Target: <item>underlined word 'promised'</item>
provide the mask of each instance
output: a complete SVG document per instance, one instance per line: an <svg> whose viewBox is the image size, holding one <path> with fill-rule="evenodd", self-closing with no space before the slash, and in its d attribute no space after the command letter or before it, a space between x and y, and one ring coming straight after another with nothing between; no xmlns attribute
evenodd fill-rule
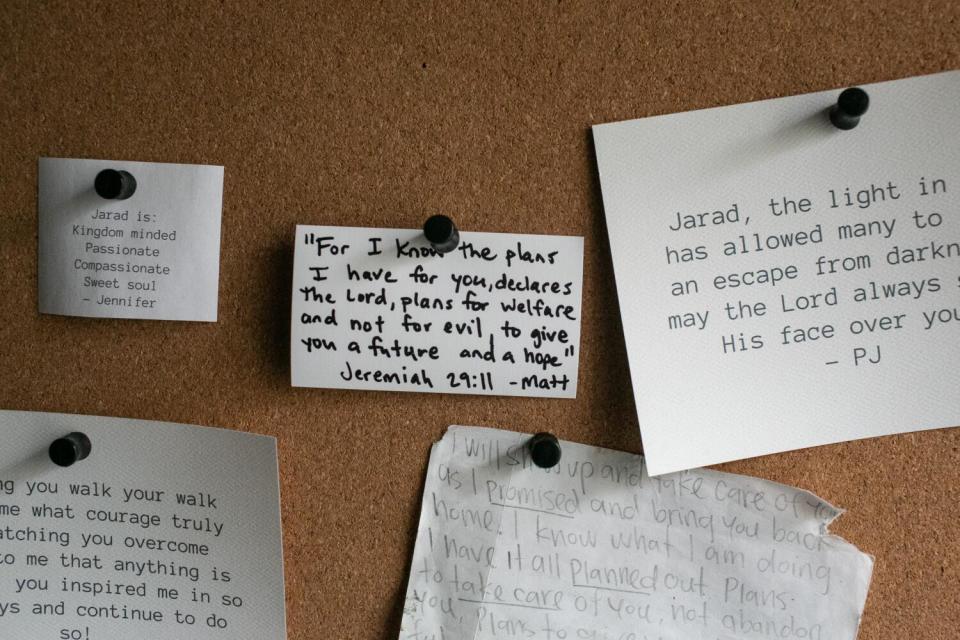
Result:
<svg viewBox="0 0 960 640"><path fill-rule="evenodd" d="M580 336L583 239L578 237L464 232L454 252L436 253L420 230L301 226L296 230L291 327L292 386L354 389L575 398L576 394Z"/></svg>

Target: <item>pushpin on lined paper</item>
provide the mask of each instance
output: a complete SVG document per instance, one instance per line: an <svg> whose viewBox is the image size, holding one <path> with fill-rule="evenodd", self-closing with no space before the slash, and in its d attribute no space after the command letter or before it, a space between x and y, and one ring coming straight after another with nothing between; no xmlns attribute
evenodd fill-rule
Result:
<svg viewBox="0 0 960 640"><path fill-rule="evenodd" d="M835 105L831 109L829 115L831 121L836 128L843 130L849 130L855 128L859 123L860 117L867 112L869 105L869 98L867 93L859 88L848 88L841 92Z"/></svg>
<svg viewBox="0 0 960 640"><path fill-rule="evenodd" d="M438 253L443 254L453 251L459 245L459 233L452 219L444 215L434 215L429 218L424 225L424 234L429 242Z"/></svg>
<svg viewBox="0 0 960 640"><path fill-rule="evenodd" d="M558 440L553 434L542 432L533 436L528 443L531 457L536 466L547 469L554 467L560 461L561 455L561 449Z"/></svg>
<svg viewBox="0 0 960 640"><path fill-rule="evenodd" d="M81 460L83 460L89 456L92 450L92 445L90 439L84 434L80 432L72 432L66 436L56 440L49 446L49 454L51 461L62 467L68 467Z"/></svg>
<svg viewBox="0 0 960 640"><path fill-rule="evenodd" d="M94 187L97 194L104 199L112 199L123 200L132 196L136 190L137 184L135 178L127 171L111 169L104 169L98 173L95 179Z"/></svg>

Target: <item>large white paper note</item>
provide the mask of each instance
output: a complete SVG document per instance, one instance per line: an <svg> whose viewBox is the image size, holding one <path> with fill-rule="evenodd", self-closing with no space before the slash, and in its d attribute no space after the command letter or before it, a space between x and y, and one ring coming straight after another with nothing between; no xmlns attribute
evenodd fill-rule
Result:
<svg viewBox="0 0 960 640"><path fill-rule="evenodd" d="M644 451L652 475L729 460L866 437L956 425L960 420L956 372L960 356L960 144L960 72L951 72L865 86L871 105L855 130L834 129L826 113L840 94L839 90L597 126L593 130L620 305Z"/></svg>
<svg viewBox="0 0 960 640"><path fill-rule="evenodd" d="M38 260L39 308L41 313L92 317L215 322L217 318L223 167L215 166L55 158L40 158L38 186L39 243ZM95 178L102 169L126 170L137 180L135 193L125 200L102 199L94 189Z"/></svg>
<svg viewBox="0 0 960 640"><path fill-rule="evenodd" d="M0 637L12 640L110 640L132 638L163 640L199 639L280 640L286 638L277 456L275 438L225 430L149 421L47 413L0 411L0 578ZM93 445L89 457L66 468L53 465L47 452L51 442L72 432L86 433Z"/></svg>
<svg viewBox="0 0 960 640"><path fill-rule="evenodd" d="M497 395L513 395L576 398L580 329L583 250L582 237L461 232L460 244L452 253L436 254L420 230L340 227L300 226L296 229L291 340L292 382L294 386Z"/></svg>
<svg viewBox="0 0 960 640"><path fill-rule="evenodd" d="M650 479L640 456L562 441L562 461L549 471L532 466L523 434L483 428L451 427L431 453L400 635L401 640L477 640L501 638L619 640L764 639L854 640L871 578L873 559L826 529L841 512L807 491L758 479L702 469Z"/></svg>

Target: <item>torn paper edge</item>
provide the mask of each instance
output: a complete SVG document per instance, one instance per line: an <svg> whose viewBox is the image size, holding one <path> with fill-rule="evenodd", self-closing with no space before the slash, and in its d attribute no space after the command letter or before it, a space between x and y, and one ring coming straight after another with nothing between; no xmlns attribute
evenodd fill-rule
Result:
<svg viewBox="0 0 960 640"><path fill-rule="evenodd" d="M830 532L829 527L848 510L837 506L806 489L750 475L733 473L703 467L671 473L678 473L705 471L710 474L753 479L791 491L798 491L829 508L832 514L825 522L821 522L819 534L824 543L833 548L842 548L859 554L868 565L868 571L862 600L859 604L860 611L856 625L856 637L859 633L863 618L863 613L872 583L873 573L876 559L874 555L864 551L841 536ZM519 440L533 435L510 430L490 427L459 425L448 425L441 438L432 443L426 469L427 477L421 497L420 507L414 544L414 548L411 553L411 567L404 593L403 617L415 613L408 608L408 599L414 574L413 567L425 511L424 502L428 486L430 470L433 466L434 458L447 439L451 439L451 455L456 452L456 432L462 430L478 430L488 432L491 437L513 436ZM645 456L629 452L570 441L560 440L561 448L565 443L634 457L638 459L642 474L646 474L648 478L652 478L648 471ZM511 487L516 467L511 467L508 481ZM472 639L476 640L480 625L478 620L474 629ZM498 528L502 520L503 506L498 511ZM498 547L498 534L492 546L495 552ZM493 568L487 567L486 578Z"/></svg>

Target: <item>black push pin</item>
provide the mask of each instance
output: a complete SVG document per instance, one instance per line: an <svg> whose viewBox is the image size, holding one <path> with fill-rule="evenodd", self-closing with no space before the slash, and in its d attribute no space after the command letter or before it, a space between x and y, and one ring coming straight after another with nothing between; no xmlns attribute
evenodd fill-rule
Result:
<svg viewBox="0 0 960 640"><path fill-rule="evenodd" d="M73 432L68 435L54 441L49 448L49 455L51 460L57 465L63 467L68 467L81 460L83 460L89 456L92 450L92 445L90 439L84 434L80 432Z"/></svg>
<svg viewBox="0 0 960 640"><path fill-rule="evenodd" d="M132 196L136 190L137 184L135 178L127 171L111 169L104 169L98 173L95 179L94 187L97 194L104 199L112 199L123 200Z"/></svg>
<svg viewBox="0 0 960 640"><path fill-rule="evenodd" d="M553 434L542 432L533 436L528 443L529 450L533 461L538 467L548 469L553 467L560 461L561 455L561 448L558 440Z"/></svg>
<svg viewBox="0 0 960 640"><path fill-rule="evenodd" d="M837 129L848 130L855 128L863 115L867 112L869 105L869 98L867 93L859 88L848 88L841 92L836 104L830 109L829 116L832 123Z"/></svg>
<svg viewBox="0 0 960 640"><path fill-rule="evenodd" d="M457 229L452 219L444 215L434 215L427 220L423 228L424 234L429 242L438 253L443 254L453 251L458 246L460 237Z"/></svg>

